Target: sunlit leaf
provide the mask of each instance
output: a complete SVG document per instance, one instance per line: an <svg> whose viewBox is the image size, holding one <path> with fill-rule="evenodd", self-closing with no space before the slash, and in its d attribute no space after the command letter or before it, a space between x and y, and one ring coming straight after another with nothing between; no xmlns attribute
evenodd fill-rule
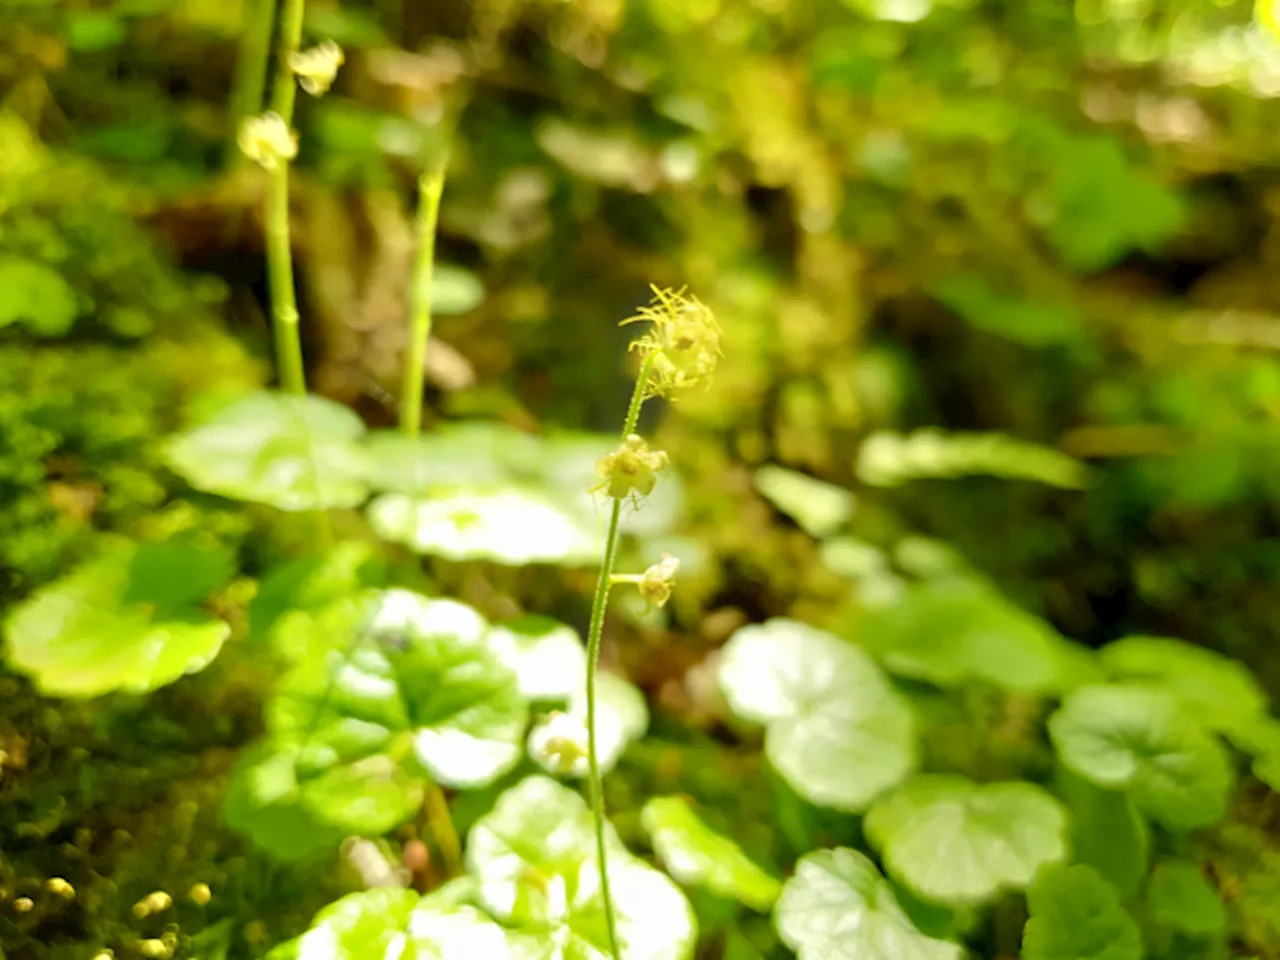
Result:
<svg viewBox="0 0 1280 960"><path fill-rule="evenodd" d="M375 499L367 511L370 524L383 539L404 544L417 552L457 561L486 560L513 565L536 563L588 564L599 557L602 539L572 516L543 497L512 488L491 493L465 493L421 499L391 492Z"/></svg>
<svg viewBox="0 0 1280 960"><path fill-rule="evenodd" d="M79 311L75 292L57 271L37 261L13 257L1 257L0 262L0 328L21 320L32 332L42 336L55 337L65 335L71 328Z"/></svg>
<svg viewBox="0 0 1280 960"><path fill-rule="evenodd" d="M744 853L736 843L707 826L682 797L655 797L647 801L642 812L642 822L662 863L675 879L686 886L705 887L720 896L739 901L755 910L766 911L772 906L782 888L780 882L762 869Z"/></svg>
<svg viewBox="0 0 1280 960"><path fill-rule="evenodd" d="M1194 721L1178 698L1165 690L1134 685L1100 685L1080 688L1066 697L1062 706L1048 721L1049 733L1060 758L1069 769L1099 786L1128 789L1141 810L1174 830L1187 830L1212 824L1224 817L1234 778L1224 749Z"/></svg>
<svg viewBox="0 0 1280 960"><path fill-rule="evenodd" d="M858 638L891 672L948 687L981 681L1009 691L1024 693L1057 693L1101 678L1090 652L1058 635L1048 624L1009 603L991 589L971 581L950 579L911 586L898 603L869 612L859 627Z"/></svg>
<svg viewBox="0 0 1280 960"><path fill-rule="evenodd" d="M1103 666L1116 678L1145 680L1167 689L1180 699L1200 724L1215 730L1226 732L1248 728L1258 722L1267 712L1267 696L1249 669L1242 664L1210 650L1175 639L1155 637L1135 636L1121 639L1102 648L1100 655Z"/></svg>
<svg viewBox="0 0 1280 960"><path fill-rule="evenodd" d="M757 470L755 477L756 486L760 493L782 512L793 519L808 533L819 538L833 532L853 516L857 504L853 493L843 488L776 465L766 465Z"/></svg>
<svg viewBox="0 0 1280 960"><path fill-rule="evenodd" d="M792 620L774 619L762 625L745 627L736 632L724 649L719 672L720 685L737 716L767 726L765 749L770 761L798 793L815 804L856 812L864 809L877 795L901 781L917 762L916 724L911 710L866 653L836 637Z"/></svg>
<svg viewBox="0 0 1280 960"><path fill-rule="evenodd" d="M45 695L88 698L117 690L148 692L204 668L216 655L231 631L229 625L201 611L196 603L228 580L233 570L226 551L172 542L115 545L100 557L41 589L11 611L5 622L8 663L15 669L30 675Z"/></svg>
<svg viewBox="0 0 1280 960"><path fill-rule="evenodd" d="M494 917L530 938L528 955L561 960L603 960L609 956L607 934L600 895L593 826L589 809L578 794L544 777L531 775L503 794L490 813L479 820L469 833L467 848L468 871L478 879L480 901ZM691 956L696 939L696 925L691 907L670 879L629 854L609 826L607 844L610 852L609 879L624 960L680 960Z"/></svg>
<svg viewBox="0 0 1280 960"><path fill-rule="evenodd" d="M569 700L581 686L585 675L586 655L582 640L574 629L551 618L534 615L527 615L495 626L489 634L488 642L503 662L516 673L522 695L531 701Z"/></svg>
<svg viewBox="0 0 1280 960"><path fill-rule="evenodd" d="M966 905L989 901L1002 890L1026 888L1041 866L1064 859L1067 851L1067 815L1060 803L1042 789L1030 783L1014 782L980 785L958 776L922 775L910 780L875 803L865 817L864 828L871 843L880 851L888 873L923 897L943 904Z"/></svg>
<svg viewBox="0 0 1280 960"><path fill-rule="evenodd" d="M930 938L917 929L899 905L890 886L867 857L851 849L840 848L807 854L797 864L794 876L786 882L775 909L775 922L782 940L798 954L800 960L960 960L964 952L959 945Z"/></svg>
<svg viewBox="0 0 1280 960"><path fill-rule="evenodd" d="M332 853L349 833L345 829L326 823L309 810L303 799L296 770L299 750L262 742L239 755L223 803L223 812L228 826L247 836L265 850L282 860L301 860L324 853Z"/></svg>
<svg viewBox="0 0 1280 960"><path fill-rule="evenodd" d="M1082 463L1055 450L995 433L949 433L936 428L923 428L907 434L882 431L871 434L863 441L858 454L858 477L871 486L893 487L918 479L950 479L978 475L1039 482L1052 486L1074 489L1085 486L1085 472Z"/></svg>
<svg viewBox="0 0 1280 960"><path fill-rule="evenodd" d="M1139 960L1143 955L1140 931L1135 921L1125 912L1114 889L1090 866L1079 864L1071 866L1057 865L1046 867L1035 880L1028 893L1029 916L1024 931L1022 955L1025 960Z"/></svg>
<svg viewBox="0 0 1280 960"><path fill-rule="evenodd" d="M467 313L481 305L485 298L485 289L479 278L472 272L457 266L446 264L436 264L432 272L431 283L431 302L432 312L437 315L451 315Z"/></svg>
<svg viewBox="0 0 1280 960"><path fill-rule="evenodd" d="M350 409L315 395L296 397L278 393L260 392L241 399L211 420L173 438L168 447L168 464L195 488L235 499L269 504L283 510L296 511L357 506L367 497L365 456L358 443L365 430L361 421Z"/></svg>

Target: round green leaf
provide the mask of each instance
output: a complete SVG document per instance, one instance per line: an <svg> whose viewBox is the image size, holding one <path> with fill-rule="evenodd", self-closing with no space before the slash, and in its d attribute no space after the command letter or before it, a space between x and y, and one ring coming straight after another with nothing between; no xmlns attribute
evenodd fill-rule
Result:
<svg viewBox="0 0 1280 960"><path fill-rule="evenodd" d="M502 424L480 423L447 424L418 438L410 438L397 431L378 431L369 435L365 445L369 459L371 483L375 489L415 495L452 492L504 484L517 475L535 472L541 452L539 438Z"/></svg>
<svg viewBox="0 0 1280 960"><path fill-rule="evenodd" d="M527 937L521 956L574 960L604 960L609 956L607 933L600 894L591 812L578 794L543 776L530 776L500 796L492 811L474 825L467 840L468 871L478 879L481 904L500 922L517 928ZM629 854L609 826L606 841L609 851L609 878L623 960L681 960L692 955L697 933L692 909L678 888L664 875Z"/></svg>
<svg viewBox="0 0 1280 960"><path fill-rule="evenodd" d="M585 678L586 658L585 648L577 632L572 628L548 617L529 615L494 626L487 640L503 663L515 672L523 695L531 701L569 700L581 688Z"/></svg>
<svg viewBox="0 0 1280 960"><path fill-rule="evenodd" d="M268 637L278 632L304 632L312 616L339 600L358 597L366 588L378 585L383 579L383 567L371 544L348 540L328 552L309 555L293 560L271 570L261 581L248 609L250 627L255 637Z"/></svg>
<svg viewBox="0 0 1280 960"><path fill-rule="evenodd" d="M755 480L758 491L779 510L793 519L810 535L820 538L832 533L853 516L856 508L856 499L853 493L843 488L776 465L766 465L756 471Z"/></svg>
<svg viewBox="0 0 1280 960"><path fill-rule="evenodd" d="M720 685L736 715L746 720L767 724L765 751L771 763L796 791L815 804L854 812L861 811L879 794L900 782L917 763L916 723L913 714L870 657L857 648L833 636L792 620L774 619L762 625L745 627L736 632L724 649L719 672Z"/></svg>
<svg viewBox="0 0 1280 960"><path fill-rule="evenodd" d="M485 289L479 278L473 273L461 267L447 264L435 264L431 276L431 306L433 314L440 316L462 314L467 313L481 305L485 298Z"/></svg>
<svg viewBox="0 0 1280 960"><path fill-rule="evenodd" d="M299 938L270 952L269 960L361 960L370 956L388 960L451 960L464 957L503 960L511 956L507 931L473 906L454 902L444 895L448 888L421 898L414 891L394 887L373 889L348 895L329 905L315 917L310 928Z"/></svg>
<svg viewBox="0 0 1280 960"><path fill-rule="evenodd" d="M888 872L923 897L948 905L965 905L988 901L1005 889L1023 889L1042 865L1062 860L1066 853L1067 816L1060 804L1040 787L1023 782L979 785L959 776L917 776L877 802L867 814L863 824L868 839L880 850Z"/></svg>
<svg viewBox="0 0 1280 960"><path fill-rule="evenodd" d="M1050 736L1061 759L1069 769L1099 786L1128 789L1140 809L1174 830L1187 830L1212 824L1224 817L1234 778L1225 750L1189 717L1182 701L1166 690L1133 685L1100 685L1081 688L1069 695L1048 723Z"/></svg>
<svg viewBox="0 0 1280 960"><path fill-rule="evenodd" d="M365 429L357 415L344 406L314 395L300 397L261 391L241 399L210 421L174 437L168 447L168 465L197 489L239 500L264 503L289 511L355 507L367 497L365 456L358 443Z"/></svg>
<svg viewBox="0 0 1280 960"><path fill-rule="evenodd" d="M1220 933L1226 929L1227 922L1223 904L1216 890L1204 876L1196 864L1182 860L1167 860L1156 865L1147 890L1147 899L1154 916L1159 922L1181 932L1194 936L1206 936Z"/></svg>
<svg viewBox="0 0 1280 960"><path fill-rule="evenodd" d="M1169 690L1179 698L1201 725L1223 732L1248 727L1267 713L1267 695L1247 667L1216 652L1175 639L1143 636L1135 636L1119 640L1102 648L1100 655L1103 665L1114 678L1145 680Z"/></svg>
<svg viewBox="0 0 1280 960"><path fill-rule="evenodd" d="M57 271L37 261L14 257L0 258L0 328L21 320L35 333L42 336L55 337L65 335L71 328L78 312L76 293Z"/></svg>
<svg viewBox="0 0 1280 960"><path fill-rule="evenodd" d="M752 861L736 843L708 827L697 815L685 799L673 796L649 799L641 812L642 824L650 836L655 850L670 874L679 882L687 886L705 887L717 895L738 901L755 910L766 911L774 904L782 885Z"/></svg>
<svg viewBox="0 0 1280 960"><path fill-rule="evenodd" d="M429 600L404 590L389 590L379 597L369 625L369 640L350 653L333 651L322 661L302 664L283 682L269 715L271 729L279 736L295 738L311 733L310 742L329 745L344 759L377 753L408 737L417 758L437 782L456 788L482 787L510 769L519 760L529 713L515 677L486 643L487 625L473 609L449 600Z"/></svg>
<svg viewBox="0 0 1280 960"><path fill-rule="evenodd" d="M31 677L42 692L49 696L92 697L118 690L146 693L202 669L217 655L231 627L201 611L195 604L229 577L232 567L227 553L174 543L138 544L120 544L61 579L47 585L11 611L4 625L10 665Z"/></svg>
<svg viewBox="0 0 1280 960"><path fill-rule="evenodd" d="M224 799L223 811L227 824L234 830L247 836L261 847L282 860L300 860L337 849L348 833L344 830L326 823L310 811L303 802L296 772L298 750L281 748L271 743L262 743L243 752L239 757Z"/></svg>
<svg viewBox="0 0 1280 960"><path fill-rule="evenodd" d="M926 936L917 929L898 904L890 885L863 854L845 847L808 854L799 860L793 877L786 882L775 909L775 923L782 940L804 960L959 960L964 955L961 946Z"/></svg>
<svg viewBox="0 0 1280 960"><path fill-rule="evenodd" d="M1012 692L1045 694L1062 692L1100 677L1089 652L1061 637L1048 624L1008 603L994 591L970 581L951 579L916 585L897 604L871 612L863 622L857 638L877 656L891 672L948 687L981 681Z"/></svg>
<svg viewBox="0 0 1280 960"><path fill-rule="evenodd" d="M1135 922L1122 908L1115 890L1090 866L1079 864L1071 866L1057 865L1044 868L1028 892L1029 917L1024 930L1022 960L1140 960L1143 954L1140 930Z"/></svg>
<svg viewBox="0 0 1280 960"><path fill-rule="evenodd" d="M371 503L367 517L376 534L388 541L403 544L418 552L457 561L488 560L511 565L543 563L588 564L599 556L602 540L575 517L542 497L513 488L491 492L461 493L421 499L398 493L382 494Z"/></svg>

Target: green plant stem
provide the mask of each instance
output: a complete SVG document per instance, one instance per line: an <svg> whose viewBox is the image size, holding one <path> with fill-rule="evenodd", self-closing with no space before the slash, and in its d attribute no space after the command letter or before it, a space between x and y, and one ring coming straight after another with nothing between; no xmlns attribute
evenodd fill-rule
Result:
<svg viewBox="0 0 1280 960"><path fill-rule="evenodd" d="M270 59L271 39L276 13L276 0L253 0L244 7L244 28L239 46L237 64L229 110L230 132L227 161L229 165L237 160L245 159L238 146L237 137L241 122L246 118L262 110Z"/></svg>
<svg viewBox="0 0 1280 960"><path fill-rule="evenodd" d="M445 164L442 160L423 173L419 180L419 204L417 220L418 245L413 277L410 341L406 356L400 404L400 423L402 431L411 438L417 437L421 427L421 412L427 350L432 324L432 301L431 294L438 215L445 174Z"/></svg>
<svg viewBox="0 0 1280 960"><path fill-rule="evenodd" d="M271 106L272 110L285 120L286 125L291 125L298 86L288 61L300 50L305 0L284 0L279 29L278 60Z"/></svg>
<svg viewBox="0 0 1280 960"><path fill-rule="evenodd" d="M271 295L273 330L280 382L286 392L299 396L305 395L306 391L293 272L289 217L288 164L281 158L269 180L266 226L269 286Z"/></svg>
<svg viewBox="0 0 1280 960"><path fill-rule="evenodd" d="M602 563L594 595L588 638L586 687L589 776L601 893L611 953L615 960L621 960L607 869L608 862L605 839L606 825L603 789L597 750L596 709L596 677L604 619L613 578L613 570L617 549L622 500L613 499ZM623 440L635 432L641 407L647 394L654 358L650 353L643 361L631 399L622 433Z"/></svg>
<svg viewBox="0 0 1280 960"><path fill-rule="evenodd" d="M429 828L443 859L446 872L449 878L459 876L462 872L462 849L448 806L443 790L437 783L429 782L424 801L424 810Z"/></svg>

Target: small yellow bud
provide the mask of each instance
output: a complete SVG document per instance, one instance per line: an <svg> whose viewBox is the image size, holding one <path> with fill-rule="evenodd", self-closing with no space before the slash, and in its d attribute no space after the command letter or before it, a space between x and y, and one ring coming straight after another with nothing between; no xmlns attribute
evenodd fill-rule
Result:
<svg viewBox="0 0 1280 960"><path fill-rule="evenodd" d="M94 955L93 960L114 960L114 952L108 948L104 948Z"/></svg>
<svg viewBox="0 0 1280 960"><path fill-rule="evenodd" d="M579 717L558 711L546 715L534 727L529 736L529 751L537 762L550 772L562 776L584 776L589 769L588 750L588 733L583 722Z"/></svg>
<svg viewBox="0 0 1280 960"><path fill-rule="evenodd" d="M661 607L667 603L673 590L675 577L679 564L678 558L664 554L662 561L649 567L641 577L637 584L640 595L649 603Z"/></svg>
<svg viewBox="0 0 1280 960"><path fill-rule="evenodd" d="M297 138L279 114L269 112L261 116L244 118L238 134L238 145L245 155L270 171L276 170L282 160L287 161L297 156Z"/></svg>
<svg viewBox="0 0 1280 960"><path fill-rule="evenodd" d="M327 40L309 49L291 54L288 63L290 69L297 77L301 88L312 96L319 96L328 91L336 76L337 71L344 61L343 51L334 41Z"/></svg>
<svg viewBox="0 0 1280 960"><path fill-rule="evenodd" d="M76 894L74 887L66 880L60 877L52 877L47 880L45 886L48 891L53 894L69 900L74 898Z"/></svg>
<svg viewBox="0 0 1280 960"><path fill-rule="evenodd" d="M604 489L609 497L620 500L632 496L647 496L656 485L656 472L669 465L669 457L664 451L651 451L646 441L640 436L633 434L625 439L618 450L603 457L597 464L597 472L602 481L594 489Z"/></svg>
<svg viewBox="0 0 1280 960"><path fill-rule="evenodd" d="M34 907L34 901L29 897L24 897L15 898L13 906L16 911L20 913L25 913L31 911Z"/></svg>
<svg viewBox="0 0 1280 960"><path fill-rule="evenodd" d="M170 907L172 903L171 895L163 891L154 891L135 904L132 909L134 914L140 919L155 913L162 912Z"/></svg>
<svg viewBox="0 0 1280 960"><path fill-rule="evenodd" d="M136 948L139 953L152 960L165 960L172 955L172 947L163 940L155 938L137 940Z"/></svg>
<svg viewBox="0 0 1280 960"><path fill-rule="evenodd" d="M205 906L212 900L212 894L210 888L206 883L196 883L191 888L188 895L190 900L199 906Z"/></svg>

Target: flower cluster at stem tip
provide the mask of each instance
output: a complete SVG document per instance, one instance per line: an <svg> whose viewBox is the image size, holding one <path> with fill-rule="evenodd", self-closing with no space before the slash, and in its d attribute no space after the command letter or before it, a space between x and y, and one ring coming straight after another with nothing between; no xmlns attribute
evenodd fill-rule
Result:
<svg viewBox="0 0 1280 960"><path fill-rule="evenodd" d="M638 314L622 323L647 322L652 325L647 333L631 345L645 357L652 357L652 370L647 388L651 396L670 396L676 390L708 384L722 353L720 327L712 311L694 296L686 295L684 289L672 290L653 286L654 296L649 306L641 307Z"/></svg>

